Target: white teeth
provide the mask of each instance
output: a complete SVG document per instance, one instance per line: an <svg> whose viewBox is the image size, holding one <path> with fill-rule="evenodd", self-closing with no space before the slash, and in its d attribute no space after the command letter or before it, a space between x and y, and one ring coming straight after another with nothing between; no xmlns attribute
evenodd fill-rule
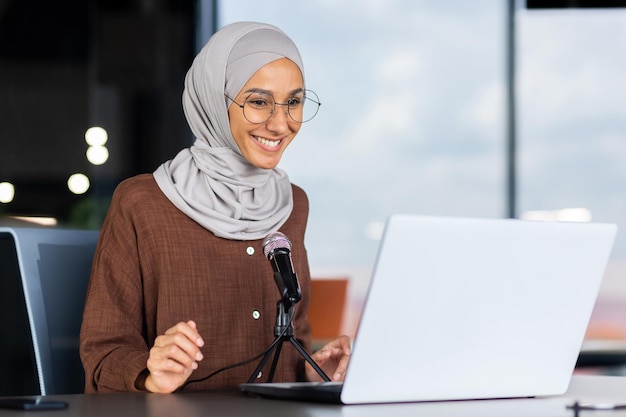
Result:
<svg viewBox="0 0 626 417"><path fill-rule="evenodd" d="M273 147L279 146L278 145L280 144L280 140L276 141L271 141L262 137L254 136L255 140L266 146Z"/></svg>

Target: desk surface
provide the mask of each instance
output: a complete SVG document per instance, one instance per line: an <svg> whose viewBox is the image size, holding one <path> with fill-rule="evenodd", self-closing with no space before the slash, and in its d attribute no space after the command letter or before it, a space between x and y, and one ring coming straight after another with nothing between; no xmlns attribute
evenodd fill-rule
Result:
<svg viewBox="0 0 626 417"><path fill-rule="evenodd" d="M249 398L238 392L220 393L183 393L163 395L129 393L49 396L45 399L59 399L69 402L69 409L58 411L20 411L0 410L0 416L45 416L54 417L77 416L102 417L173 417L217 416L246 417L252 416L293 417L329 417L334 416L353 417L408 416L449 417L492 417L573 417L574 413L565 407L574 400L602 402L626 402L626 377L594 376L573 376L569 390L564 396L527 399L465 401L401 404L355 405L343 406ZM626 416L626 410L612 412L602 411L602 416ZM598 415L598 412L580 411L580 417Z"/></svg>

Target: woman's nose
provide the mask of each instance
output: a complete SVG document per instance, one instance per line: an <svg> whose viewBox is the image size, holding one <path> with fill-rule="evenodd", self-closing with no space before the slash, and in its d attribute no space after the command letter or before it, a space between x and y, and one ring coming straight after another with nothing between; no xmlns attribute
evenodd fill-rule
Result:
<svg viewBox="0 0 626 417"><path fill-rule="evenodd" d="M289 123L291 120L286 107L282 106L276 105L273 112L269 118L266 123L268 129L274 131L279 132L283 132L289 129Z"/></svg>

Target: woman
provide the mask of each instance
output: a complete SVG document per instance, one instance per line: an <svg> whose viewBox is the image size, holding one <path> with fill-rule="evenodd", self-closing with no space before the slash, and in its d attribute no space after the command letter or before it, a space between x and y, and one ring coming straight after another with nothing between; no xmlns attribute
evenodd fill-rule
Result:
<svg viewBox="0 0 626 417"><path fill-rule="evenodd" d="M279 295L270 264L261 250L264 237L278 230L290 238L292 259L303 292L293 321L295 338L309 351L310 331L307 318L310 290L310 275L304 241L309 202L303 190L291 184L286 174L276 167L283 153L299 131L304 118L302 102L317 109L318 104L307 99L300 55L295 45L282 31L270 25L249 22L230 24L216 33L197 56L186 77L183 98L185 114L196 139L193 145L159 167L153 175L145 174L124 181L116 188L96 250L81 332L81 357L86 373L86 392L135 391L168 392L233 387L248 380L258 361L213 374L221 368L255 357L272 343ZM321 378L294 348L285 344L276 369L274 381L317 380ZM311 356L333 380L342 380L348 362L350 342L343 336Z"/></svg>

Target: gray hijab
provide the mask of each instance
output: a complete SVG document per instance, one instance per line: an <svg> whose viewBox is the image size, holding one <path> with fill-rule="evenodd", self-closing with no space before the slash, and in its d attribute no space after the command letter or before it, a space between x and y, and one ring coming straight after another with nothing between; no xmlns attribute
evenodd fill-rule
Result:
<svg viewBox="0 0 626 417"><path fill-rule="evenodd" d="M284 224L291 213L293 205L291 184L287 174L278 168L268 170L255 167L243 157L230 131L225 94L235 97L251 76L264 65L281 58L286 57L296 63L304 75L301 58L295 44L279 29L270 25L251 22L229 24L216 32L196 57L186 76L183 97L184 112L195 139L191 147L183 150L173 159L162 164L153 174L157 184L170 201L179 209L202 226L220 237L239 240L250 240L261 239Z"/></svg>

